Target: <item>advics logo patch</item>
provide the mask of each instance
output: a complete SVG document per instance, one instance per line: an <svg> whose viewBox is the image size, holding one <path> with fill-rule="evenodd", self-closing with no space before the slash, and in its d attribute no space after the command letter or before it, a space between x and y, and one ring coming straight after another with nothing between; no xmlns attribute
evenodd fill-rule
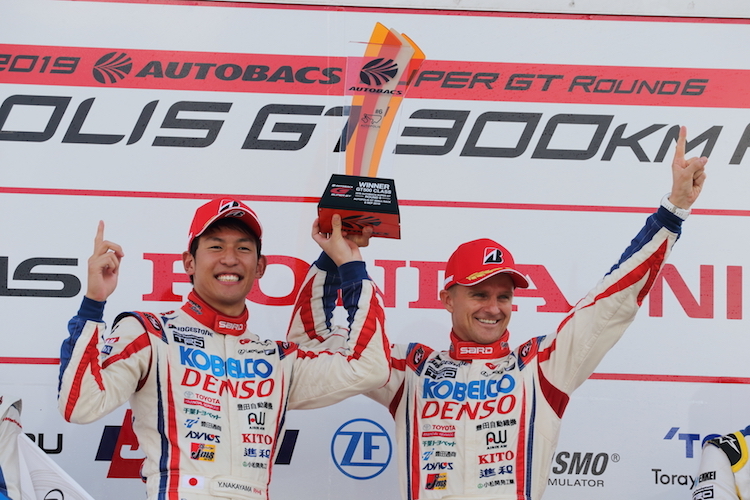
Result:
<svg viewBox="0 0 750 500"><path fill-rule="evenodd" d="M361 480L370 479L379 475L386 469L390 461L392 453L392 445L391 440L386 430L376 422L366 419L355 419L347 422L337 429L331 442L331 454L334 462L338 469L345 475L352 478Z"/></svg>
<svg viewBox="0 0 750 500"><path fill-rule="evenodd" d="M92 71L94 79L100 83L105 84L109 83L113 84L123 79L129 74L132 69L132 59L125 53L111 52L101 57L96 63Z"/></svg>
<svg viewBox="0 0 750 500"><path fill-rule="evenodd" d="M367 85L380 86L386 83L395 77L398 71L398 65L391 59L377 58L365 64L360 71L360 79L363 84Z"/></svg>

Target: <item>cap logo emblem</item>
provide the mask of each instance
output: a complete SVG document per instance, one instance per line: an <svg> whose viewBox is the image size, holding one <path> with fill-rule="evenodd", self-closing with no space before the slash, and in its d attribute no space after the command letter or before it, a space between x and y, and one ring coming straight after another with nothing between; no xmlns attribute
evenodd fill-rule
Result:
<svg viewBox="0 0 750 500"><path fill-rule="evenodd" d="M218 213L221 213L232 208L240 206L238 202L234 200L225 200L227 201L222 201L219 207Z"/></svg>
<svg viewBox="0 0 750 500"><path fill-rule="evenodd" d="M246 213L245 211L240 209L241 210L234 210L223 215L226 217L243 217Z"/></svg>
<svg viewBox="0 0 750 500"><path fill-rule="evenodd" d="M484 253L483 264L499 264L504 262L502 249L494 248L486 248Z"/></svg>

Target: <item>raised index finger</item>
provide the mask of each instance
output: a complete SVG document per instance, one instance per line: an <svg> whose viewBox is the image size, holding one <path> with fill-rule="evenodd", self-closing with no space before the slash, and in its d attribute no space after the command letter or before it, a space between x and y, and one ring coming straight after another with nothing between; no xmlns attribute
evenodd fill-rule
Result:
<svg viewBox="0 0 750 500"><path fill-rule="evenodd" d="M684 161L685 156L686 140L687 131L686 126L681 126L675 150L674 162L682 165Z"/></svg>
<svg viewBox="0 0 750 500"><path fill-rule="evenodd" d="M98 224L97 230L94 242L95 244L95 251L99 246L104 240L104 221L100 220Z"/></svg>

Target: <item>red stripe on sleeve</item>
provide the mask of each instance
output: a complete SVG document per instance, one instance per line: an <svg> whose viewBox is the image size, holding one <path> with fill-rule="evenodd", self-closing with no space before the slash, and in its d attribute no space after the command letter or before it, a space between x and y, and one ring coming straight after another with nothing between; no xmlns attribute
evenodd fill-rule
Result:
<svg viewBox="0 0 750 500"><path fill-rule="evenodd" d="M413 418L409 419L411 424L412 446L412 452L410 457L408 457L410 467L411 483L411 490L410 500L417 500L420 498L421 484L420 469L421 465L420 458L420 439L419 418L413 414ZM412 407L414 412L419 408L418 400L415 393Z"/></svg>
<svg viewBox="0 0 750 500"><path fill-rule="evenodd" d="M349 357L349 359L359 359L364 350L370 342L373 336L380 325L381 329L384 322L384 313L381 307L376 294L373 293L370 300L370 305L367 312L367 316L362 327L352 354ZM388 345L386 338L384 348Z"/></svg>
<svg viewBox="0 0 750 500"><path fill-rule="evenodd" d="M128 358L141 350L150 346L148 335L146 332L138 337L119 353L106 359L102 364L102 369L105 369L114 363Z"/></svg>
<svg viewBox="0 0 750 500"><path fill-rule="evenodd" d="M310 339L318 341L322 343L325 339L316 333L315 327L315 323L313 315L313 308L311 303L312 291L314 284L314 278L304 284L294 308L292 315L292 324L295 318L298 314L303 326L304 330ZM290 327L291 330L291 322Z"/></svg>
<svg viewBox="0 0 750 500"><path fill-rule="evenodd" d="M395 418L396 412L403 396L404 388L404 383L403 381L399 388L396 392L394 396L389 405L389 411L391 415Z"/></svg>
<svg viewBox="0 0 750 500"><path fill-rule="evenodd" d="M539 385L543 394L545 399L559 418L561 418L569 401L569 396L549 382L542 370L541 364L538 364L537 367L539 379Z"/></svg>
<svg viewBox="0 0 750 500"><path fill-rule="evenodd" d="M611 296L618 292L626 289L641 280L644 276L649 275L647 283L640 290L636 300L639 307L655 280L661 266L664 261L668 242L664 241L656 251L644 261L627 274L618 280L597 296L594 299L591 303L584 306L579 309L574 308L572 312L559 324L557 331L559 333L567 322L575 315L576 311L590 307L594 305L600 300Z"/></svg>
<svg viewBox="0 0 750 500"><path fill-rule="evenodd" d="M104 390L98 364L98 351L96 347L99 334L99 327L97 326L93 335L86 347L83 355L77 367L66 404L64 417L66 421L70 421L71 416L80 396L82 381L85 374L89 366L92 367L91 371L101 390Z"/></svg>
<svg viewBox="0 0 750 500"><path fill-rule="evenodd" d="M169 472L167 488L169 492L169 496L170 500L179 500L180 460L179 440L180 436L178 435L175 408L174 396L172 392L171 368L167 365L167 382L165 390L167 397L167 406L166 417L167 431L169 438Z"/></svg>
<svg viewBox="0 0 750 500"><path fill-rule="evenodd" d="M526 448L527 444L526 431L526 388L524 385L521 397L521 412L518 423L519 431L515 462L516 466L516 474L515 472L517 497L519 499L525 499L526 477L526 470L528 465L526 461Z"/></svg>

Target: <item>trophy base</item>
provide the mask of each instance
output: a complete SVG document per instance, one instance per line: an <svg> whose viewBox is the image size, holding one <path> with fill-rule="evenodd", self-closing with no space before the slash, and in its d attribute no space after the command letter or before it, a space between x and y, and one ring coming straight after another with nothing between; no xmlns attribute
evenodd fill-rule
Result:
<svg viewBox="0 0 750 500"><path fill-rule="evenodd" d="M327 188L320 200L318 208L320 232L332 233L331 217L338 212L342 219L342 229L348 233L361 234L363 228L369 225L373 227L372 236L388 238L400 239L400 218L395 189L394 181L389 179L333 174Z"/></svg>

